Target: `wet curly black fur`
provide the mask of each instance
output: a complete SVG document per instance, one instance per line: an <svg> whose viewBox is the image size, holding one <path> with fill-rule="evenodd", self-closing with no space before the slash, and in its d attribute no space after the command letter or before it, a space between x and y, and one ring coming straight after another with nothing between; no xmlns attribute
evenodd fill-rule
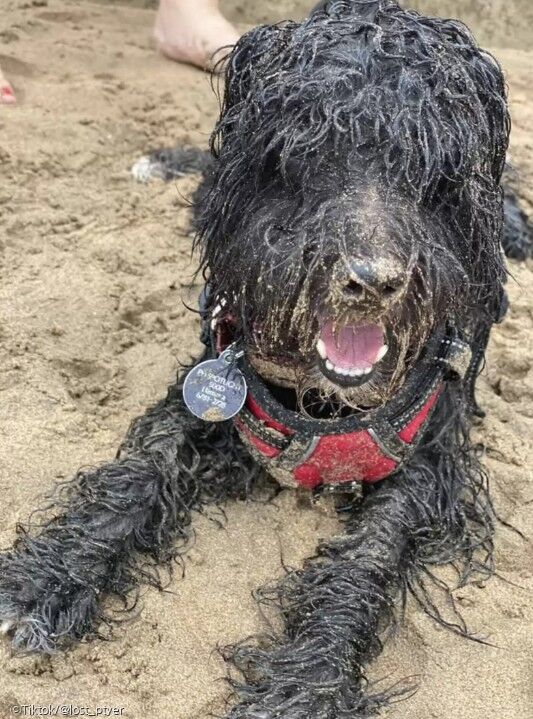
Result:
<svg viewBox="0 0 533 719"><path fill-rule="evenodd" d="M321 544L315 557L260 593L261 600L277 607L283 624L279 632L228 648L224 655L241 672L232 679L236 702L227 715L233 719L345 719L372 715L404 687L378 692L367 685L364 666L380 653L385 627L398 616L409 593L432 618L460 634L469 634L453 603L451 589L432 569L447 562L456 567L456 585L492 575L494 517L485 474L469 436L472 409L467 384L475 381L491 325L501 317L506 273L502 258L503 196L501 185L509 128L504 81L497 62L478 47L463 24L402 11L393 0L334 0L302 22L260 27L242 37L229 59L222 113L212 141L213 161L197 199L198 246L213 300L224 298L232 315L233 331L245 350L303 363L306 368L323 308L332 311L329 281L338 262L385 252L372 230L384 226L391 247L410 270L408 291L388 317L406 349L400 374L415 369L428 333L446 321L455 323L478 354L466 384L459 379L447 383L416 452L398 472L338 506L346 533ZM102 595L115 594L127 607L131 590L146 581L160 585L155 563L178 557L187 549L192 511L231 497L248 495L260 475L229 422L214 425L193 418L183 404L180 377L166 398L133 424L115 462L81 473L53 498L54 516L21 533L13 549L0 557L0 620L8 626L15 647L50 651L86 636L99 636L116 615L101 605ZM208 167L188 153L190 169Z"/></svg>
<svg viewBox="0 0 533 719"><path fill-rule="evenodd" d="M212 188L202 206L199 234L204 264L216 278L217 291L233 303L248 343L257 342L249 316L251 312L266 319L259 349L275 352L279 343L285 351L296 333L300 347L315 344L317 309L326 302L323 259L363 254L374 249L367 211L370 195L377 194L377 211L386 223L396 251L416 261L410 298L426 304L426 314L459 313L462 327L474 316L490 321L505 274L499 252L503 213L500 182L507 147L508 121L503 78L496 61L478 48L466 28L459 23L421 17L390 2L333 2L301 24L291 23L257 28L240 39L228 63L223 111L211 144L216 157ZM406 314L399 319L401 332L425 320ZM458 297L457 286L464 287L468 277L469 293ZM405 304L413 311L420 303L413 301Z"/></svg>
<svg viewBox="0 0 533 719"><path fill-rule="evenodd" d="M101 630L120 618L120 612L105 611L101 605L102 597L110 594L120 599L125 609L133 606L131 591L144 582L160 587L160 579L155 565L179 558L185 550L191 535L191 513L223 499L246 496L258 472L243 448L237 444L230 426L205 423L193 417L184 406L181 395L182 377L170 388L166 398L133 423L114 462L79 473L72 481L58 486L50 506L55 510L52 519L34 522L30 528L19 528L19 536L12 550L0 556L0 621L13 622L12 643L15 648L51 652L83 637L104 636Z"/></svg>

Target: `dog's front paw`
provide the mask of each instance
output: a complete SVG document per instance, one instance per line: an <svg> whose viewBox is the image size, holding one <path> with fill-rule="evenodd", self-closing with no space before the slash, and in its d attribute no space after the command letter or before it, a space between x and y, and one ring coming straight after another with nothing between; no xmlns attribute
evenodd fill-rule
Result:
<svg viewBox="0 0 533 719"><path fill-rule="evenodd" d="M13 648L21 650L51 652L54 648L47 642L40 641L36 638L31 615L23 615L15 616L13 608L7 611L11 616L7 619L3 620L0 625L0 636L11 641ZM0 606L0 614L4 616L4 607Z"/></svg>
<svg viewBox="0 0 533 719"><path fill-rule="evenodd" d="M323 694L310 692L304 684L287 691L288 686L281 692L262 697L256 702L246 702L236 705L227 716L227 719L323 719L362 719L376 713L370 706L365 708L359 703L355 706L346 706L343 702L343 697L337 694L335 690L325 690Z"/></svg>
<svg viewBox="0 0 533 719"><path fill-rule="evenodd" d="M29 553L13 551L0 556L0 634L10 640L13 648L17 650L51 653L91 632L98 615L97 593L89 587L81 585L62 571L59 564L43 563Z"/></svg>
<svg viewBox="0 0 533 719"><path fill-rule="evenodd" d="M357 671L343 671L343 664L338 672L333 662L329 661L318 644L311 644L305 651L289 646L282 646L269 652L244 645L234 648L227 648L225 658L233 663L245 677L245 682L230 680L240 701L228 712L227 719L362 719L376 714L387 701L385 695L371 695L364 692L364 681Z"/></svg>

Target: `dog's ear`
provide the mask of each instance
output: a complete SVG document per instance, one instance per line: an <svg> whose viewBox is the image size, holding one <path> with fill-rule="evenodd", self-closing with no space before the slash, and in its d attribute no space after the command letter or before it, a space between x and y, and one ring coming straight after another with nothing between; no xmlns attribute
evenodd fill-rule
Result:
<svg viewBox="0 0 533 719"><path fill-rule="evenodd" d="M275 72L277 68L276 58L281 55L280 43L290 38L289 30L293 23L287 23L278 25L265 25L254 28L239 39L227 61L226 70L226 86L224 104L226 110L237 104L246 97L255 86L258 79L264 72L267 67L270 72Z"/></svg>
<svg viewBox="0 0 533 719"><path fill-rule="evenodd" d="M211 140L212 151L217 156L227 134L236 129L239 122L240 110L244 101L250 96L261 97L262 79L276 74L280 68L284 54L280 49L290 41L290 30L295 23L289 22L276 25L265 25L257 27L242 36L226 59L224 95L222 99L220 117Z"/></svg>

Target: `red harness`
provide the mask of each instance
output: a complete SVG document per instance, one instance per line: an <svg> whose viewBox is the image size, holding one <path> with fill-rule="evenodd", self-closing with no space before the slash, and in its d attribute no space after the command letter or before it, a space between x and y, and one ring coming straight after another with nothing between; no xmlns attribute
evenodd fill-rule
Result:
<svg viewBox="0 0 533 719"><path fill-rule="evenodd" d="M299 442L298 453L290 452L298 436L295 432L270 417L249 392L246 403L246 410L233 420L243 441L258 460L267 467L270 473L285 484L297 485L312 489L323 483L330 484L355 481L371 483L383 479L398 469L412 449L429 418L442 389L441 384L428 398L410 421L395 433L396 445L394 449L390 447L390 439L381 438L374 428L360 429L352 432L315 436L306 442ZM286 441L286 449L281 448L276 440Z"/></svg>
<svg viewBox="0 0 533 719"><path fill-rule="evenodd" d="M452 330L429 343L426 355L407 379L403 388L388 404L365 415L329 420L310 419L281 405L272 395L264 383L245 362L243 369L249 387L245 406L233 420L240 437L254 458L265 467L270 474L283 484L291 486L301 486L311 489L323 484L336 484L348 482L376 482L392 474L404 464L419 445L428 422L447 381L465 377L471 363L471 351L469 345L458 338L456 332Z"/></svg>

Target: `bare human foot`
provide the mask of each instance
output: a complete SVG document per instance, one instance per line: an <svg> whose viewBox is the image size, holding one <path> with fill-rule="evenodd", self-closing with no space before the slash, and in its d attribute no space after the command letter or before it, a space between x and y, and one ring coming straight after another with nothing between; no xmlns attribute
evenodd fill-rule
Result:
<svg viewBox="0 0 533 719"><path fill-rule="evenodd" d="M239 38L239 33L221 13L218 6L218 0L160 0L154 28L154 36L160 51L170 59L195 65L205 70L213 70L228 51L228 46L233 46Z"/></svg>
<svg viewBox="0 0 533 719"><path fill-rule="evenodd" d="M11 85L7 80L3 74L0 67L0 104L16 104L16 98Z"/></svg>

